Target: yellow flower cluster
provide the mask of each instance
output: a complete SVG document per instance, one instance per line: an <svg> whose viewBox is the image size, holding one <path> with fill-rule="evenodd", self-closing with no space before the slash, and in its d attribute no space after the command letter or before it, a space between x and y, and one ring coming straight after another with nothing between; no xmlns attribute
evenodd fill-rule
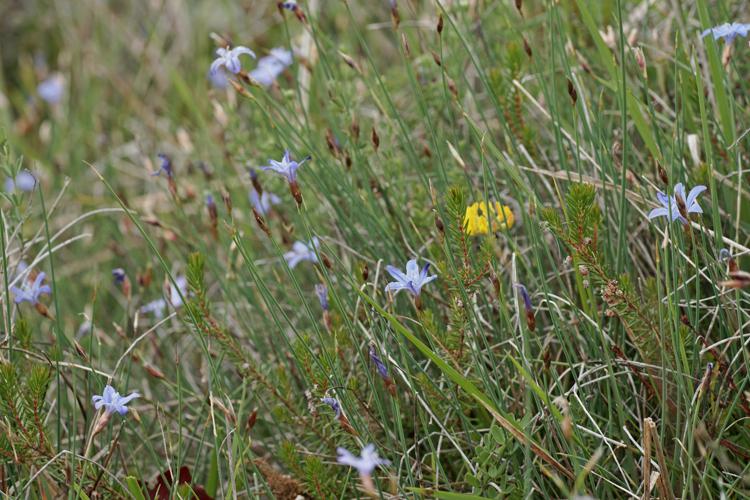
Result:
<svg viewBox="0 0 750 500"><path fill-rule="evenodd" d="M514 215L509 206L505 206L496 201L488 205L486 202L477 202L467 206L464 221L464 226L468 235L473 236L483 234L487 234L490 230L490 219L492 222L492 231L510 229L514 223Z"/></svg>

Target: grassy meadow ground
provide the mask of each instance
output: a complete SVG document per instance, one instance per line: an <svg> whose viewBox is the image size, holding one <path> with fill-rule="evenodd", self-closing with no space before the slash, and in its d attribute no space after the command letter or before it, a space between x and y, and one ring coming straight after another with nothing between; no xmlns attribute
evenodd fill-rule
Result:
<svg viewBox="0 0 750 500"><path fill-rule="evenodd" d="M549 498L718 499L750 496L749 282L750 194L746 182L750 46L742 34L732 41L700 36L704 28L750 19L742 0L305 0L280 7L272 0L5 0L0 3L0 131L2 282L0 289L0 495L4 498L340 498ZM258 56L239 55L243 71L208 74L216 50L245 45ZM287 151L300 164L295 184L264 167ZM419 288L422 276L398 274L412 258L437 278ZM292 60L266 59L275 47L293 51ZM107 385L122 395L139 394L121 407ZM667 193L662 217L648 217L661 204L657 192Z"/></svg>

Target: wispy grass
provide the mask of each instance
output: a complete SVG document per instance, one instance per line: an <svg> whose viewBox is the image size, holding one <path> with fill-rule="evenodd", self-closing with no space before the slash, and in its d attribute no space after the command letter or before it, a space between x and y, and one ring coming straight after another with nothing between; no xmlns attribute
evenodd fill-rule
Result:
<svg viewBox="0 0 750 500"><path fill-rule="evenodd" d="M742 271L748 246L748 192L744 185L747 138L747 41L740 36L730 45L699 34L707 27L744 19L741 1L666 0L300 2L298 15L271 2L55 2L38 0L0 8L0 127L4 141L0 166L6 179L28 169L39 182L29 193L18 187L3 194L1 215L3 330L0 344L0 491L10 498L220 498L578 498L740 498L750 494L750 455L746 276ZM279 46L293 50L294 61L267 89L237 75L226 88L213 87L207 73L215 47L226 44L250 46L260 57ZM688 224L648 218L660 191L671 194L678 183L708 186ZM390 264L401 269L412 258L438 276L419 295L385 293ZM511 208L514 224L489 223L488 234L472 234L464 220L467 206L483 200ZM374 469L371 481L337 462L337 447L358 452L369 443L391 464ZM298 170L299 204L282 176L259 169L288 149L293 159L313 158ZM139 391L124 417L95 410L90 400L109 384L122 394ZM38 304L14 303L13 291L43 270L53 291ZM284 257L296 241L320 240L313 257L290 269ZM59 103L42 101L36 86L58 72L65 83ZM248 194L254 185L281 198L269 211L254 209ZM169 155L175 176L157 175L160 152ZM326 319L314 289L325 283L330 306ZM383 375L369 355L371 345L388 372ZM113 281L112 269L124 268L128 282ZM142 308L162 299L162 316ZM320 400L337 398L341 416ZM216 219L205 204L207 194L216 201Z"/></svg>

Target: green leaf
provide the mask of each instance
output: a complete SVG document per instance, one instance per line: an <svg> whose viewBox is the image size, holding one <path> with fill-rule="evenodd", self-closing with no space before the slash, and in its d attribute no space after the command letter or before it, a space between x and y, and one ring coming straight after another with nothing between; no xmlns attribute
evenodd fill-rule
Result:
<svg viewBox="0 0 750 500"><path fill-rule="evenodd" d="M206 479L205 488L208 495L212 497L216 497L216 492L218 488L219 477L218 476L218 462L216 450L214 450L211 455L210 464L208 474Z"/></svg>
<svg viewBox="0 0 750 500"><path fill-rule="evenodd" d="M126 476L125 480L128 490L132 497L138 500L145 500L141 487L138 482L136 478L132 476Z"/></svg>
<svg viewBox="0 0 750 500"><path fill-rule="evenodd" d="M494 426L490 427L490 434L495 442L497 444L503 446L506 442L506 438L504 433L501 428Z"/></svg>

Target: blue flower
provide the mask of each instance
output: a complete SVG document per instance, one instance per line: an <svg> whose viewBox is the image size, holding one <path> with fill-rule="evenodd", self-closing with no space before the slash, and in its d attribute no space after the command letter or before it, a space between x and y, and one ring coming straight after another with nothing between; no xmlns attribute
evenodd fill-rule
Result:
<svg viewBox="0 0 750 500"><path fill-rule="evenodd" d="M218 71L213 73L209 70L207 77L209 81L214 88L221 89L225 89L229 87L229 79L225 72Z"/></svg>
<svg viewBox="0 0 750 500"><path fill-rule="evenodd" d="M418 267L417 258L407 261L405 274L399 269L391 265L385 266L388 272L396 281L388 283L385 288L385 292L392 291L397 292L401 290L407 290L415 296L419 296L423 286L436 279L437 275L428 276L430 264L428 262L420 271Z"/></svg>
<svg viewBox="0 0 750 500"><path fill-rule="evenodd" d="M318 297L321 307L325 311L329 311L328 294L327 287L323 284L315 284L315 291Z"/></svg>
<svg viewBox="0 0 750 500"><path fill-rule="evenodd" d="M124 269L120 268L116 268L111 271L116 284L122 284L125 280L127 277L126 273L125 273Z"/></svg>
<svg viewBox="0 0 750 500"><path fill-rule="evenodd" d="M261 167L263 170L268 171L270 170L286 177L289 183L296 183L296 172L299 167L311 158L309 155L300 162L297 162L290 159L290 154L289 150L286 150L281 161L269 160L270 165Z"/></svg>
<svg viewBox="0 0 750 500"><path fill-rule="evenodd" d="M167 306L166 300L162 298L150 302L144 305L140 308L140 312L144 314L153 313L157 319L162 319L164 316L164 311Z"/></svg>
<svg viewBox="0 0 750 500"><path fill-rule="evenodd" d="M258 213L266 217L272 206L280 203L281 199L274 194L264 190L261 195L258 195L258 191L254 188L252 188L249 194L249 198L251 203Z"/></svg>
<svg viewBox="0 0 750 500"><path fill-rule="evenodd" d="M10 291L14 294L14 302L17 304L24 302L28 302L32 305L36 306L39 302L39 299L42 294L50 295L52 292L50 285L41 285L47 275L43 272L39 272L36 278L33 282L25 281L20 289L14 286L10 287Z"/></svg>
<svg viewBox="0 0 750 500"><path fill-rule="evenodd" d="M232 49L231 50L228 45L226 48L219 48L216 52L217 58L212 63L209 70L211 74L215 74L221 67L224 67L233 74L238 74L241 70L241 63L238 56L245 54L255 58L257 57L254 52L248 48L243 46L238 46Z"/></svg>
<svg viewBox="0 0 750 500"><path fill-rule="evenodd" d="M32 192L36 185L36 179L32 173L27 170L22 170L13 178L9 177L5 179L4 188L7 193L10 193L18 189L25 192Z"/></svg>
<svg viewBox="0 0 750 500"><path fill-rule="evenodd" d="M290 268L294 268L299 263L303 261L309 261L316 264L318 262L315 249L319 247L319 240L317 237L313 237L309 243L305 243L301 241L295 242L291 251L285 253L284 258L287 262Z"/></svg>
<svg viewBox="0 0 750 500"><path fill-rule="evenodd" d="M513 286L518 289L522 297L524 303L524 307L526 314L526 318L528 327L532 332L535 331L536 320L535 319L534 310L532 302L528 292L525 286L521 283L517 283Z"/></svg>
<svg viewBox="0 0 750 500"><path fill-rule="evenodd" d="M697 201L698 196L703 192L707 190L707 187L703 185L698 185L692 188L686 196L685 186L681 183L675 184L674 193L675 199L679 207L681 203L684 203L688 214L693 213L701 214L704 212Z"/></svg>
<svg viewBox="0 0 750 500"><path fill-rule="evenodd" d="M306 17L304 13L295 0L291 1L277 2L277 6L280 10L283 9L288 10L294 13L298 20L302 22L306 22Z"/></svg>
<svg viewBox="0 0 750 500"><path fill-rule="evenodd" d="M270 86L284 70L292 64L293 59L292 52L283 48L275 48L270 51L268 56L263 57L259 60L256 68L249 73L250 77L264 87Z"/></svg>
<svg viewBox="0 0 750 500"><path fill-rule="evenodd" d="M698 196L707 189L705 185L694 186L686 196L685 188L682 183L677 183L674 188L674 195L670 197L661 192L657 192L657 199L662 206L651 210L648 216L649 220L659 217L667 217L672 221L678 220L683 224L687 224L686 215L692 213L702 214L703 212L697 201Z"/></svg>
<svg viewBox="0 0 750 500"><path fill-rule="evenodd" d="M330 406L333 411L335 412L335 416L337 419L341 417L342 413L341 407L339 402L337 399L329 397L321 398L321 402Z"/></svg>
<svg viewBox="0 0 750 500"><path fill-rule="evenodd" d="M168 304L172 305L175 309L181 307L183 303L181 296L187 296L188 292L188 283L184 275L174 278L178 288L176 288L170 284L166 286L169 293L168 299L161 298L148 303L139 308L141 313L153 313L156 318L160 319L164 317L164 312Z"/></svg>
<svg viewBox="0 0 750 500"><path fill-rule="evenodd" d="M171 179L173 176L173 170L172 163L169 157L166 154L160 153L156 156L161 160L161 164L159 170L151 174L153 176L160 176L161 172L165 173L167 177Z"/></svg>
<svg viewBox="0 0 750 500"><path fill-rule="evenodd" d="M64 92L65 80L61 74L57 73L42 81L37 87L37 92L43 100L50 104L57 104L62 98Z"/></svg>
<svg viewBox="0 0 750 500"><path fill-rule="evenodd" d="M747 37L748 33L750 30L750 24L738 23L724 23L724 24L707 29L701 33L701 39L711 34L715 40L722 38L724 39L726 43L732 43L737 36Z"/></svg>
<svg viewBox="0 0 750 500"><path fill-rule="evenodd" d="M680 220L682 219L677 205L673 196L669 196L659 191L657 194L657 199L662 206L651 210L648 215L648 219L652 220L655 218L665 216L669 217L671 221Z"/></svg>
<svg viewBox="0 0 750 500"><path fill-rule="evenodd" d="M92 401L96 409L98 410L103 407L105 409L105 413L109 414L116 412L123 416L128 412L128 408L125 406L132 400L141 396L136 391L127 396L121 396L112 386L107 385L104 389L102 396L96 395L92 397Z"/></svg>
<svg viewBox="0 0 750 500"><path fill-rule="evenodd" d="M381 378L386 379L390 379L386 365L383 362L378 356L374 345L370 345L369 351L369 355L370 359L376 367L377 371Z"/></svg>
<svg viewBox="0 0 750 500"><path fill-rule="evenodd" d="M338 456L337 460L339 464L346 465L356 468L362 478L370 477L375 468L382 465L389 465L390 461L380 458L375 450L374 444L369 444L363 448L359 457L355 456L349 451L342 447L337 448Z"/></svg>
<svg viewBox="0 0 750 500"><path fill-rule="evenodd" d="M520 283L514 285L519 291L521 295L524 302L524 307L527 313L529 312L533 312L533 305L531 299L527 290L525 286Z"/></svg>

